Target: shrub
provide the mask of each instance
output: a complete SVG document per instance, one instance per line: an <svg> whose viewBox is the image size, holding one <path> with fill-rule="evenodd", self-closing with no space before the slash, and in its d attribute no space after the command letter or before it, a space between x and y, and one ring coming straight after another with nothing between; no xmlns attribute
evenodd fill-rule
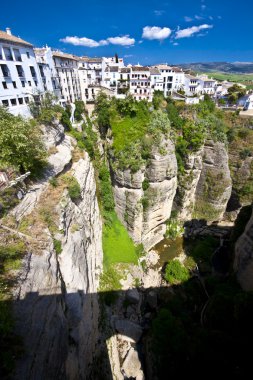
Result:
<svg viewBox="0 0 253 380"><path fill-rule="evenodd" d="M49 182L52 187L57 187L58 186L58 182L56 177L51 177L53 178L50 178Z"/></svg>
<svg viewBox="0 0 253 380"><path fill-rule="evenodd" d="M81 195L81 189L79 184L77 180L73 177L72 178L68 186L68 192L71 199L73 201L77 200Z"/></svg>
<svg viewBox="0 0 253 380"><path fill-rule="evenodd" d="M178 284L178 283L187 281L190 277L188 269L177 260L171 260L167 265L165 270L165 274L164 276L166 280L167 281L172 284Z"/></svg>
<svg viewBox="0 0 253 380"><path fill-rule="evenodd" d="M175 219L171 218L166 224L167 224L166 233L165 232L165 237L171 239L175 239L180 236L182 236L184 232L184 227L183 229L182 223L179 222Z"/></svg>
<svg viewBox="0 0 253 380"><path fill-rule="evenodd" d="M18 117L14 116L4 109L5 108L0 107L0 149L1 153L0 160L0 166L11 167L17 168L22 174L27 171L31 171L32 178L39 176L46 165L46 151L42 139L40 130L32 120L28 121L19 116Z"/></svg>
<svg viewBox="0 0 253 380"><path fill-rule="evenodd" d="M72 127L67 111L63 111L60 121L66 131L70 131Z"/></svg>
<svg viewBox="0 0 253 380"><path fill-rule="evenodd" d="M102 203L103 208L105 212L110 212L114 210L114 201L111 183L110 174L108 169L105 164L100 168L99 172L100 186L100 192ZM107 214L103 215L106 216Z"/></svg>
<svg viewBox="0 0 253 380"><path fill-rule="evenodd" d="M143 211L146 211L149 205L149 201L147 197L143 197L141 200L142 205L143 207Z"/></svg>
<svg viewBox="0 0 253 380"><path fill-rule="evenodd" d="M56 253L56 254L60 254L62 251L62 245L60 240L54 239L53 240L54 249Z"/></svg>
<svg viewBox="0 0 253 380"><path fill-rule="evenodd" d="M145 192L149 187L150 185L148 179L145 178L143 182L142 183L142 188Z"/></svg>
<svg viewBox="0 0 253 380"><path fill-rule="evenodd" d="M76 107L75 109L74 116L77 121L81 121L83 119L82 114L84 114L85 110L84 102L81 100L76 100L75 103L75 107Z"/></svg>

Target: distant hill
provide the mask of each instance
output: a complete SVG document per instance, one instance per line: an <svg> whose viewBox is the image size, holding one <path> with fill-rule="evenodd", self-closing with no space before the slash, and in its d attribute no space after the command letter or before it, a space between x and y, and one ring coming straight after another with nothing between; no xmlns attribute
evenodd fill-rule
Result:
<svg viewBox="0 0 253 380"><path fill-rule="evenodd" d="M253 62L235 62L231 63L227 62L208 62L206 63L200 62L196 63L192 63L182 64L177 65L181 67L185 70L189 69L190 70L197 72L203 72L208 73L217 72L233 74L253 74Z"/></svg>

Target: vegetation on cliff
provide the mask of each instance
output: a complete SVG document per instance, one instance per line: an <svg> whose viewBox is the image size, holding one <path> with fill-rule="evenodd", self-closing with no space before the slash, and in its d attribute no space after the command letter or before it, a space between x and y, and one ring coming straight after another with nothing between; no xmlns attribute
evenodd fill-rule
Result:
<svg viewBox="0 0 253 380"><path fill-rule="evenodd" d="M41 132L39 128L33 120L28 121L23 118L18 116L14 116L1 106L0 108L0 149L1 153L0 162L0 168L3 169L12 167L21 173L31 171L32 178L38 176L46 165L46 152L42 140Z"/></svg>

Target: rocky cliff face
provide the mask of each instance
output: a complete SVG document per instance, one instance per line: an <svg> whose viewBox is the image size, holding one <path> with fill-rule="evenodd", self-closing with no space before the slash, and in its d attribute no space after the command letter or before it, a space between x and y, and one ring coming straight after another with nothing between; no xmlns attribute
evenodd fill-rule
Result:
<svg viewBox="0 0 253 380"><path fill-rule="evenodd" d="M76 178L80 186L81 192L79 199L73 202L66 189L61 193L54 211L58 221L58 228L56 232L46 227L41 228L40 234L37 238L31 225L30 233L32 243L29 247L29 254L25 257L15 293L14 310L17 322L17 332L22 336L24 343L24 354L17 363L16 379L83 379L87 378L93 358L98 337L98 320L99 312L97 294L99 275L102 265L102 225L96 195L96 186L93 167L86 152L83 157L74 163L68 173ZM29 193L12 213L18 222L25 216L29 216L36 209L52 202L48 192L49 185L46 178L38 187L33 190L32 202L29 202ZM57 150L50 158L51 165L50 174L60 172L71 161L71 144L68 137L63 136L59 139ZM61 158L57 161L55 154L63 154ZM58 167L61 161L62 168Z"/></svg>
<svg viewBox="0 0 253 380"><path fill-rule="evenodd" d="M180 179L176 200L176 206L179 210L179 215L180 219L185 220L193 218L203 218L209 221L220 220L223 216L229 199L231 195L232 185L228 163L228 155L225 147L223 143L208 140L202 149L187 158L186 169L185 173Z"/></svg>
<svg viewBox="0 0 253 380"><path fill-rule="evenodd" d="M151 158L149 164L143 167L136 173L132 174L130 170L122 171L116 169L113 173L114 194L117 214L128 230L130 235L137 244L142 243L146 249L149 249L162 239L166 228L164 223L170 216L177 185L177 164L174 145L170 140L163 141L163 148L167 153L162 156L156 148L153 149Z"/></svg>
<svg viewBox="0 0 253 380"><path fill-rule="evenodd" d="M235 248L235 254L234 269L237 274L238 281L244 290L249 291L253 291L253 212L252 215L246 226L244 233L240 237L237 242Z"/></svg>

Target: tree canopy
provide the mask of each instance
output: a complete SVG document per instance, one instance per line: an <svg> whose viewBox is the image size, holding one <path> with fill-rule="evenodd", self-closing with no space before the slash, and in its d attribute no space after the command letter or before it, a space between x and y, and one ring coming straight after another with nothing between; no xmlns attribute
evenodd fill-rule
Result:
<svg viewBox="0 0 253 380"><path fill-rule="evenodd" d="M18 117L14 116L1 106L0 109L0 168L10 167L14 167L21 172L31 171L33 177L40 174L40 171L46 166L46 152L42 140L40 130L34 121L28 121L19 116Z"/></svg>

